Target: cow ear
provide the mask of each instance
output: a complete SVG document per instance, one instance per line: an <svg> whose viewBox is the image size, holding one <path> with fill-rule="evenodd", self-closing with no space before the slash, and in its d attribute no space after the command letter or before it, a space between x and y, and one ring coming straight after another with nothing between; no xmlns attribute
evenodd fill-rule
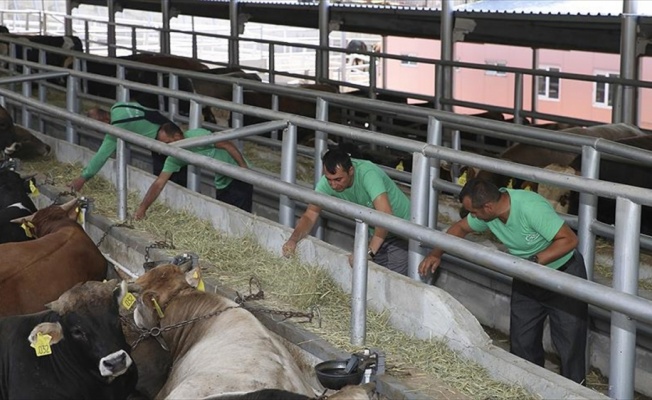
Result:
<svg viewBox="0 0 652 400"><path fill-rule="evenodd" d="M203 291L203 284L201 270L199 266L196 266L196 267L185 273L185 277L188 284L194 288L195 288L199 289Z"/></svg>
<svg viewBox="0 0 652 400"><path fill-rule="evenodd" d="M45 322L37 325L30 333L28 337L29 344L35 344L39 333L43 335L48 335L52 338L49 343L52 345L57 343L63 339L63 330L61 325L57 322L55 323Z"/></svg>
<svg viewBox="0 0 652 400"><path fill-rule="evenodd" d="M128 287L128 291L131 293L135 293L138 294L142 293L142 287L134 282L129 282L127 283Z"/></svg>
<svg viewBox="0 0 652 400"><path fill-rule="evenodd" d="M122 302L125 296L129 293L128 286L127 282L123 280L118 284L116 279L114 279L110 281L109 280L109 284L117 285L116 286L113 293L118 305L120 305Z"/></svg>
<svg viewBox="0 0 652 400"><path fill-rule="evenodd" d="M63 210L69 213L70 211L75 209L76 204L77 205L78 200L79 199L75 198L59 206L63 209Z"/></svg>
<svg viewBox="0 0 652 400"><path fill-rule="evenodd" d="M138 299L136 308L134 311L134 323L140 328L150 329L159 325L159 320L157 312L154 306L154 302L151 300L155 298L154 292L148 291L142 294Z"/></svg>

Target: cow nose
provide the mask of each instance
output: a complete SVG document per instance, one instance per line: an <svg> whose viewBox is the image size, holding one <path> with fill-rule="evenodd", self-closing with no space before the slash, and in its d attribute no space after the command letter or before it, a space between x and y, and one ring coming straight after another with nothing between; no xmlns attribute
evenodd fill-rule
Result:
<svg viewBox="0 0 652 400"><path fill-rule="evenodd" d="M132 362L131 358L129 356L124 350L120 350L105 357L100 360L100 371L102 376L111 376L116 377L124 373L128 369Z"/></svg>
<svg viewBox="0 0 652 400"><path fill-rule="evenodd" d="M111 358L103 360L103 364L108 370L113 371L123 369L126 363L126 353L120 353Z"/></svg>

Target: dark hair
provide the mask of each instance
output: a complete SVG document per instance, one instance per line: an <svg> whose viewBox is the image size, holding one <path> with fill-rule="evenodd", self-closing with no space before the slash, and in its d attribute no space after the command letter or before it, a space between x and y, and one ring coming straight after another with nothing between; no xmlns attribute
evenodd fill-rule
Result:
<svg viewBox="0 0 652 400"><path fill-rule="evenodd" d="M167 136L168 137L172 137L176 135L176 134L180 134L183 135L183 132L179 126L172 122L166 122L161 125L159 129L159 133L161 133Z"/></svg>
<svg viewBox="0 0 652 400"><path fill-rule="evenodd" d="M349 154L339 149L331 149L324 154L322 158L323 165L325 170L329 173L334 174L336 171L338 165L345 171L349 171L352 166L352 162Z"/></svg>
<svg viewBox="0 0 652 400"><path fill-rule="evenodd" d="M105 110L98 107L93 107L87 111L86 115L90 118L101 121L106 121L104 120L110 121L110 112Z"/></svg>
<svg viewBox="0 0 652 400"><path fill-rule="evenodd" d="M473 178L466 183L460 192L458 198L460 202L466 197L470 197L473 208L479 208L489 202L495 202L500 199L501 193L497 187L492 183L480 178Z"/></svg>

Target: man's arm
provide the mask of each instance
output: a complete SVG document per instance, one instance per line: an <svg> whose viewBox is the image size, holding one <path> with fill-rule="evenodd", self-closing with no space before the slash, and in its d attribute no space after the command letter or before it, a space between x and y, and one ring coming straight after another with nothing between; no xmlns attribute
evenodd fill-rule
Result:
<svg viewBox="0 0 652 400"><path fill-rule="evenodd" d="M106 135L100 147L89 163L82 172L81 176L71 182L69 185L73 190L78 191L82 188L85 182L95 176L105 164L110 156L115 152L117 146L117 142L115 137L108 135Z"/></svg>
<svg viewBox="0 0 652 400"><path fill-rule="evenodd" d="M434 248L419 265L419 274L424 276L429 272L434 272L439 266L441 262L441 258L444 252L441 248ZM468 234L473 232L468 223L466 218L463 218L450 226L446 233L458 237L463 238Z"/></svg>
<svg viewBox="0 0 652 400"><path fill-rule="evenodd" d="M377 253L385 239L388 233L388 231L384 228L379 227L375 227L373 235L369 242L369 249L375 254ZM389 198L386 192L384 192L377 196L373 201L373 205L375 210L389 214L393 216L393 211L390 203Z"/></svg>
<svg viewBox="0 0 652 400"><path fill-rule="evenodd" d="M145 196L138 208L134 216L134 219L139 220L145 218L147 210L151 205L158 197L166 184L170 178L173 173L167 172L161 172L157 179L152 183Z"/></svg>
<svg viewBox="0 0 652 400"><path fill-rule="evenodd" d="M216 142L215 145L216 148L226 150L233 159L237 162L240 167L245 168L249 168L244 158L238 148L230 141L225 141L223 142Z"/></svg>
<svg viewBox="0 0 652 400"><path fill-rule="evenodd" d="M553 239L549 247L537 254L538 262L540 264L545 265L558 259L577 247L578 243L578 239L576 235L568 225L564 223L559 230Z"/></svg>
<svg viewBox="0 0 652 400"><path fill-rule="evenodd" d="M282 250L284 256L287 257L291 256L295 252L298 242L306 236L311 231L319 216L321 208L313 204L309 204L306 210L298 221L294 230L287 242L283 245Z"/></svg>

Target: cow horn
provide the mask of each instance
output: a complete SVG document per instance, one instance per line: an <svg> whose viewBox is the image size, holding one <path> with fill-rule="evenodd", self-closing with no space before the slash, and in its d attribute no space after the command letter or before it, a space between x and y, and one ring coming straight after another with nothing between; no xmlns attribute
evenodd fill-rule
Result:
<svg viewBox="0 0 652 400"><path fill-rule="evenodd" d="M20 174L20 178L23 180L30 180L34 178L37 174L35 173L31 174L27 174L27 175Z"/></svg>
<svg viewBox="0 0 652 400"><path fill-rule="evenodd" d="M78 202L78 198L75 198L59 206L63 209L63 210L67 212L71 210L77 203Z"/></svg>
<svg viewBox="0 0 652 400"><path fill-rule="evenodd" d="M17 218L10 220L11 223L20 224L22 224L26 222L30 222L33 220L34 214L31 215Z"/></svg>

